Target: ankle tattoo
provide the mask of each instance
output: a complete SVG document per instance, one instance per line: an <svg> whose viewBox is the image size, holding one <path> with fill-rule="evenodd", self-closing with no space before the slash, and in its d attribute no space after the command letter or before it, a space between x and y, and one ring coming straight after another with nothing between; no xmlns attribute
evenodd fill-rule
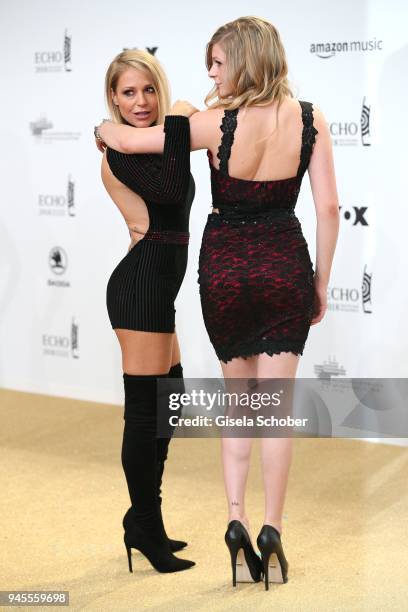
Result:
<svg viewBox="0 0 408 612"><path fill-rule="evenodd" d="M232 501L231 504L233 506L238 506L240 505L239 502L235 501Z"/></svg>

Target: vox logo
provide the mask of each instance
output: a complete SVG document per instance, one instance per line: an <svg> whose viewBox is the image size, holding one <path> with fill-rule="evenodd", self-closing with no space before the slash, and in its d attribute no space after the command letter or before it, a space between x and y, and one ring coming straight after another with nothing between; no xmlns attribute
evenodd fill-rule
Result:
<svg viewBox="0 0 408 612"><path fill-rule="evenodd" d="M369 226L368 222L366 218L366 214L369 207L360 207L354 206L350 208L345 208L341 205L339 208L344 219L351 222L353 226L358 225Z"/></svg>

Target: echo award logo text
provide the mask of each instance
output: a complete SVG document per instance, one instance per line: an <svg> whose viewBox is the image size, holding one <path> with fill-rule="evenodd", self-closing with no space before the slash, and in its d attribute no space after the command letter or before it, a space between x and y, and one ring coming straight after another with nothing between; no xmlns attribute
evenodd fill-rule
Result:
<svg viewBox="0 0 408 612"><path fill-rule="evenodd" d="M370 124L371 106L365 96L362 101L359 120L357 116L353 119L337 121L334 121L329 124L330 132L334 146L357 146L370 147L372 143L371 138L372 134Z"/></svg>
<svg viewBox="0 0 408 612"><path fill-rule="evenodd" d="M62 45L59 49L47 50L38 51L34 52L34 67L36 73L72 72L72 38L66 29L64 33Z"/></svg>
<svg viewBox="0 0 408 612"><path fill-rule="evenodd" d="M47 332L42 334L42 351L44 356L63 358L79 359L79 344L78 340L79 336L79 325L74 315L71 320L70 330L66 329L61 333Z"/></svg>
<svg viewBox="0 0 408 612"><path fill-rule="evenodd" d="M38 194L38 212L40 216L76 217L75 182L70 174L68 177L65 192L65 194L61 188L61 193L42 193Z"/></svg>

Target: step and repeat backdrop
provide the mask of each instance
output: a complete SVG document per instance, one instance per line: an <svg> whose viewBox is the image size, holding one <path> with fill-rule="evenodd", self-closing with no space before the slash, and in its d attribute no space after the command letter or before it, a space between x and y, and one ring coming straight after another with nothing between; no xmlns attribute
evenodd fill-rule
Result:
<svg viewBox="0 0 408 612"><path fill-rule="evenodd" d="M270 19L279 29L287 51L291 83L297 98L311 101L325 113L332 135L341 210L340 235L328 292L328 312L322 323L312 328L298 374L303 377L324 376L394 378L407 376L407 224L407 122L408 10L404 0L327 2L319 0L272 3L266 1L222 3L215 0L138 3L128 0L79 2L3 0L0 6L0 60L2 79L1 113L0 326L0 385L8 388L120 404L123 398L120 351L106 312L105 293L109 275L127 251L129 240L126 226L104 190L100 177L101 156L94 145L93 126L106 116L103 87L106 68L115 55L125 48L146 48L162 62L171 83L173 99L187 99L200 108L211 84L204 65L205 45L218 25L249 13ZM208 165L205 152L192 153L192 170L198 187L191 215L191 243L188 272L177 302L177 325L186 377L220 376L220 369L202 322L197 281L198 255L202 232L211 203ZM316 218L307 174L296 210L314 259Z"/></svg>

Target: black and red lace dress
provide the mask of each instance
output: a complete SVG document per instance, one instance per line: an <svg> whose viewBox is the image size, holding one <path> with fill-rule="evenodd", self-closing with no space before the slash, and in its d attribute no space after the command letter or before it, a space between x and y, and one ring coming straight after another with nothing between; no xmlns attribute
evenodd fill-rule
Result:
<svg viewBox="0 0 408 612"><path fill-rule="evenodd" d="M223 134L218 153L220 163L218 171L210 162L213 205L220 213L210 213L204 232L199 258L199 281L203 318L211 342L219 359L226 362L236 357L247 357L262 353L273 355L282 352L302 353L309 332L314 303L313 268L306 241L302 233L301 225L294 212L303 176L309 163L317 131L313 125L313 108L311 103L300 101L303 125L299 167L296 176L284 180L254 181L234 178L228 175L228 163L237 123L238 110L225 111L221 127Z"/></svg>

